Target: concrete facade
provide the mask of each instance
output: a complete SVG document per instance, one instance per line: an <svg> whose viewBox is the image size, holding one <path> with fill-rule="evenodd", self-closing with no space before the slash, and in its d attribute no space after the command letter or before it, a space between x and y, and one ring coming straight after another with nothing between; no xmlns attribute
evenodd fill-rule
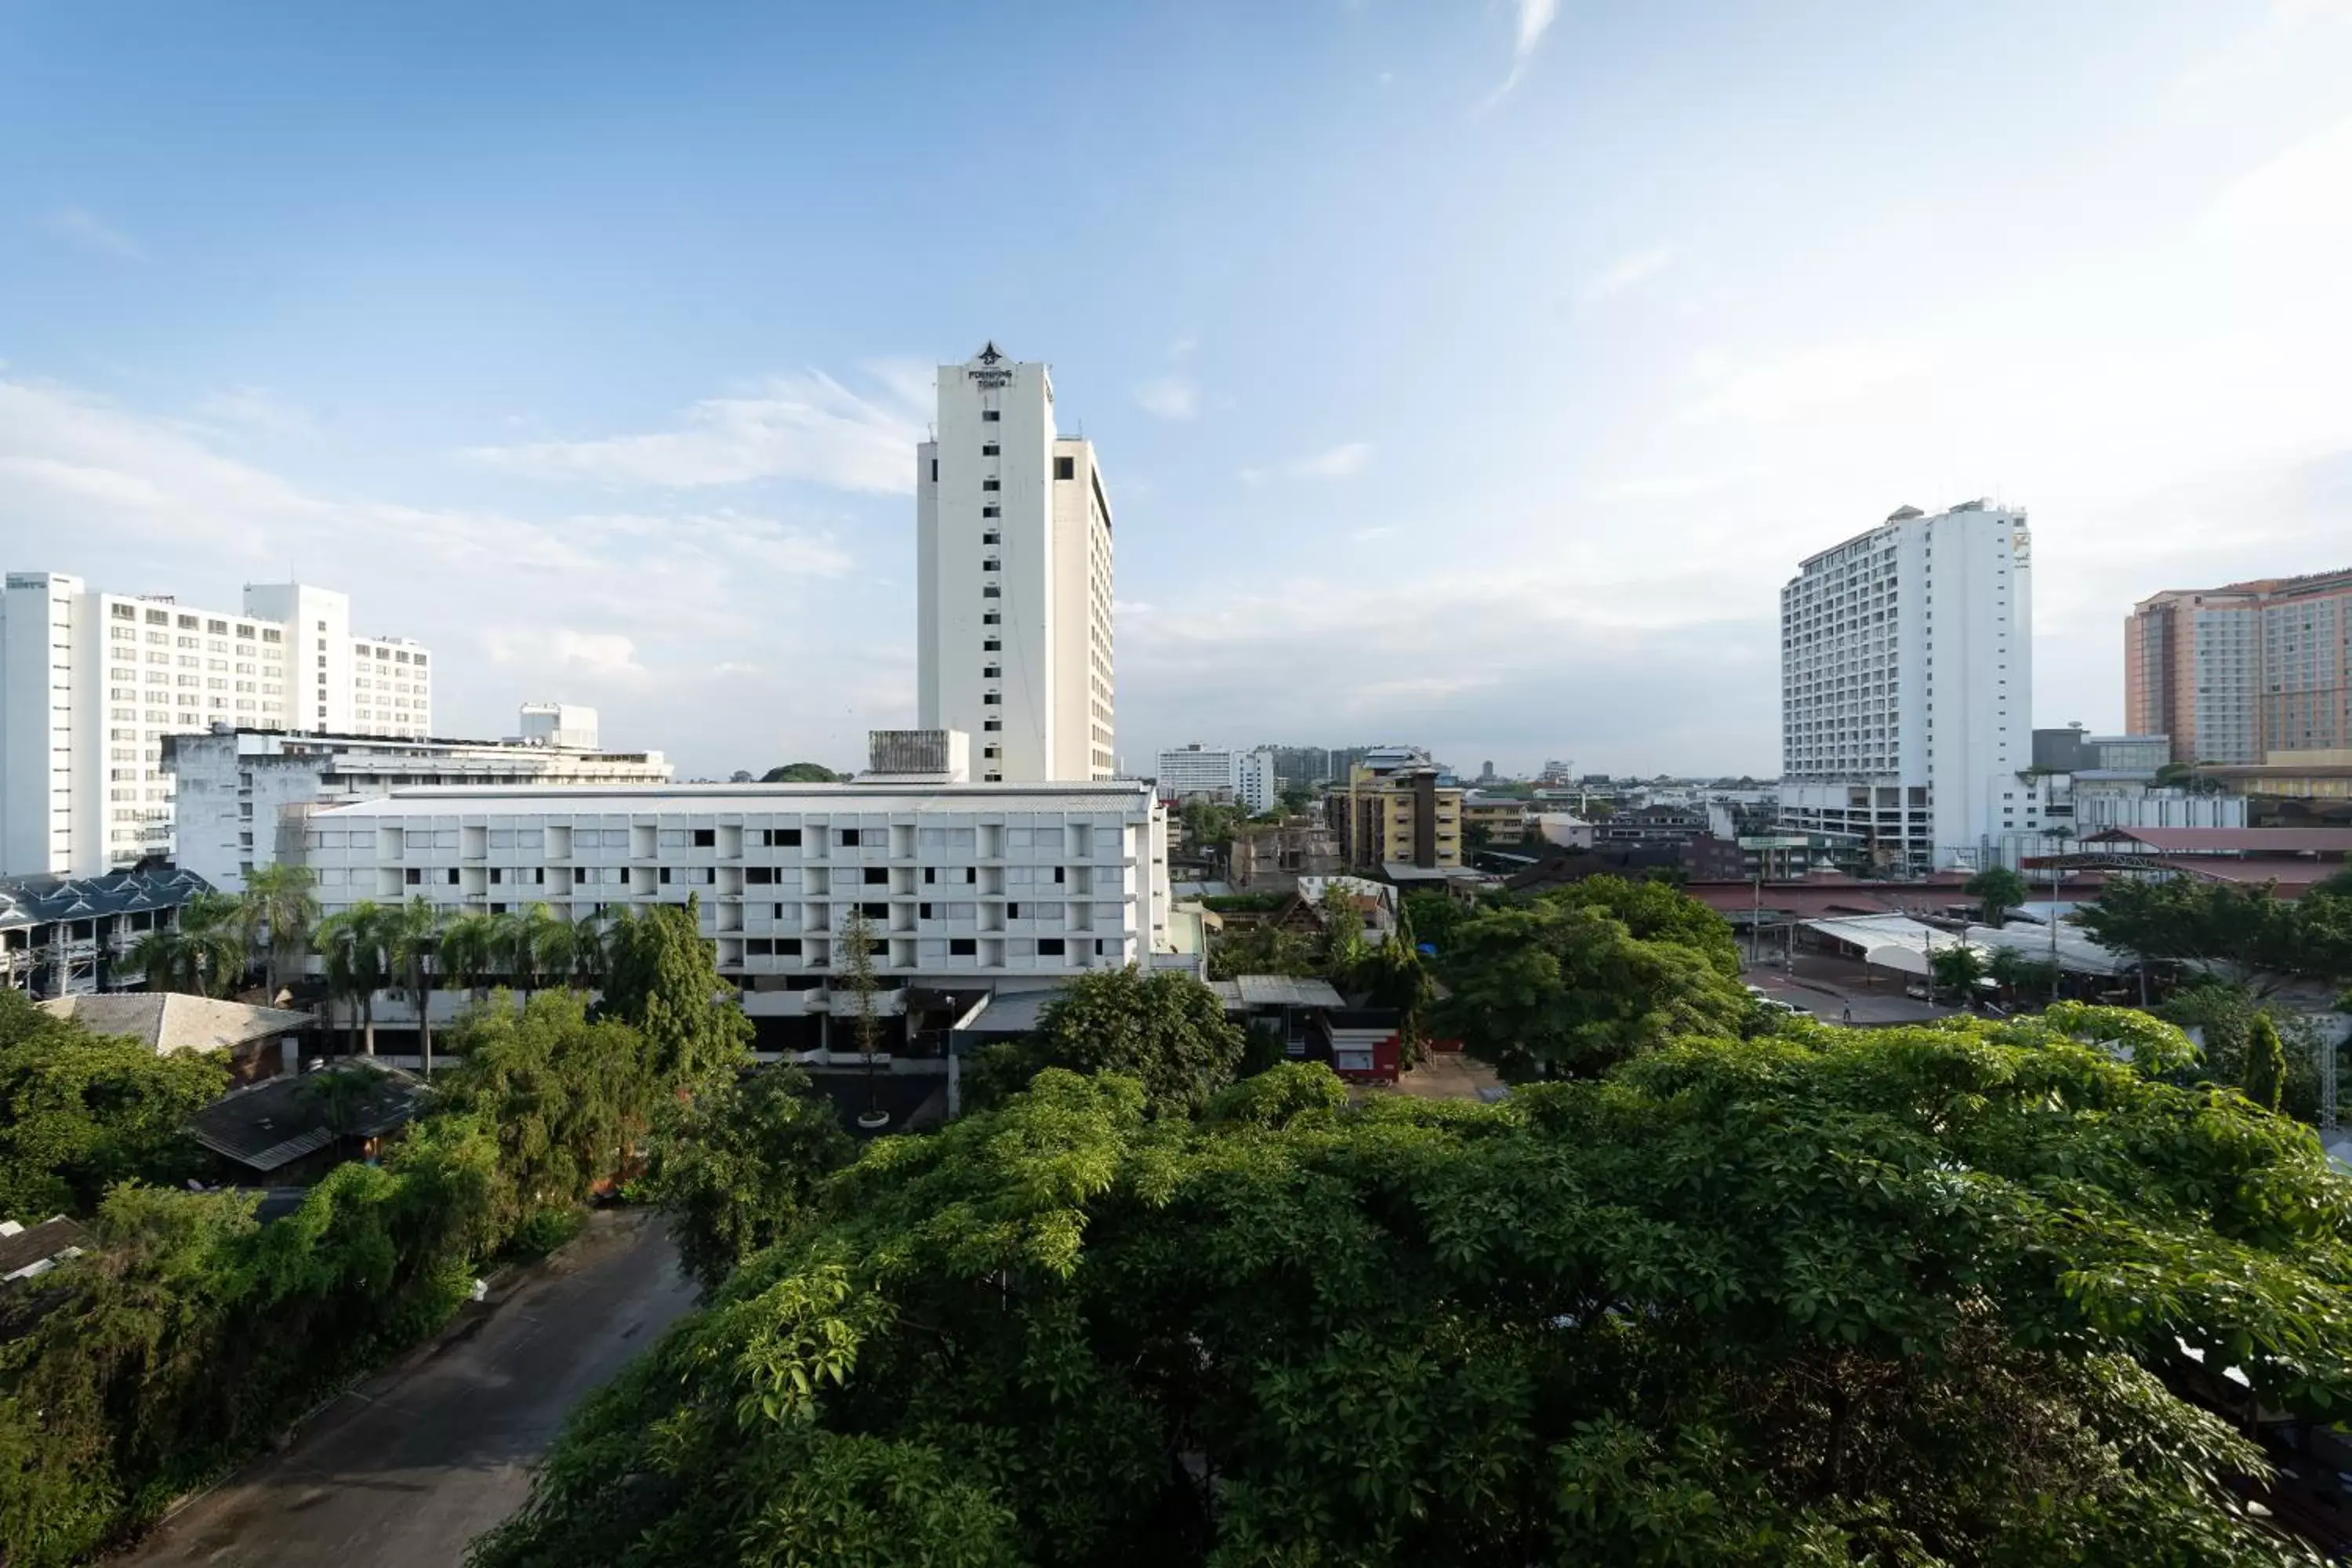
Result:
<svg viewBox="0 0 2352 1568"><path fill-rule="evenodd" d="M982 782L1075 782L1111 778L1115 771L1112 513L1091 442L1057 434L1049 367L1010 360L991 345L966 363L938 368L936 437L917 448L919 728L963 731L976 737L975 771Z"/></svg>
<svg viewBox="0 0 2352 1568"><path fill-rule="evenodd" d="M2032 681L2031 538L2025 513L1975 500L1931 516L1905 506L1880 525L1808 559L1782 592L1783 773L1779 802L1780 820L1795 830L1859 834L1879 864L1916 871L1990 860L2004 833L2039 828L2038 812L2016 776L2030 766Z"/></svg>

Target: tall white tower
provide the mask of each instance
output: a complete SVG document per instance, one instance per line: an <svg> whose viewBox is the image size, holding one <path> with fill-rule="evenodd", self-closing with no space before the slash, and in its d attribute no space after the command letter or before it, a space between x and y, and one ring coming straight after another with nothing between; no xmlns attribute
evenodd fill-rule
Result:
<svg viewBox="0 0 2352 1568"><path fill-rule="evenodd" d="M963 731L974 737L974 774L982 782L1080 782L1114 774L1112 512L1090 442L1057 434L1048 366L1009 360L992 342L967 363L939 367L936 438L918 447L919 613L919 726Z"/></svg>
<svg viewBox="0 0 2352 1568"><path fill-rule="evenodd" d="M2031 538L2025 513L1972 500L1932 516L1905 506L1877 527L1806 559L1781 595L1784 746L1780 815L1791 826L1860 835L1884 863L1917 868L1986 865L2006 835L2040 831L2038 793L2017 775L2032 764Z"/></svg>

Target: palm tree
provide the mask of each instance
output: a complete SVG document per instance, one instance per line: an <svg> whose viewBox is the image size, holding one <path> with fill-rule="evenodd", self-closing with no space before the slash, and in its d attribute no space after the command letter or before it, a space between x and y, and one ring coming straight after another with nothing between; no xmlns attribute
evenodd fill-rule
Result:
<svg viewBox="0 0 2352 1568"><path fill-rule="evenodd" d="M499 973L500 929L499 918L478 910L457 914L442 928L439 949L440 970L478 1000L491 976Z"/></svg>
<svg viewBox="0 0 2352 1568"><path fill-rule="evenodd" d="M319 906L313 892L315 875L308 867L278 862L256 869L246 877L246 889L239 900L240 920L248 951L262 953L270 1001L277 1002L287 968L299 964L308 951L310 935L319 920Z"/></svg>
<svg viewBox="0 0 2352 1568"><path fill-rule="evenodd" d="M547 972L547 961L560 939L550 933L560 924L546 903L535 903L523 910L493 917L499 927L497 947L499 958L512 984L526 994L539 988Z"/></svg>
<svg viewBox="0 0 2352 1568"><path fill-rule="evenodd" d="M858 1119L859 1126L870 1131L887 1124L889 1119L879 1104L877 1071L880 1026L875 1012L876 974L873 957L873 929L862 909L854 906L841 933L839 970L856 1000L855 1028L858 1049L865 1058L868 1104Z"/></svg>
<svg viewBox="0 0 2352 1568"><path fill-rule="evenodd" d="M217 893L198 893L181 907L173 924L150 930L125 955L126 964L143 971L150 990L181 992L210 996L226 994L245 973L247 948L240 934L240 913L237 900Z"/></svg>
<svg viewBox="0 0 2352 1568"><path fill-rule="evenodd" d="M365 1055L373 1056L373 996L385 984L388 969L384 936L388 911L372 901L362 900L320 921L316 935L317 946L324 961L329 991L352 1002L355 1009L354 1028L363 1027Z"/></svg>
<svg viewBox="0 0 2352 1568"><path fill-rule="evenodd" d="M431 1037L429 1014L432 993L430 963L442 934L442 914L429 900L415 896L403 905L386 911L382 931L388 970L404 981L417 1010L420 1054L424 1075L429 1079L431 1068Z"/></svg>

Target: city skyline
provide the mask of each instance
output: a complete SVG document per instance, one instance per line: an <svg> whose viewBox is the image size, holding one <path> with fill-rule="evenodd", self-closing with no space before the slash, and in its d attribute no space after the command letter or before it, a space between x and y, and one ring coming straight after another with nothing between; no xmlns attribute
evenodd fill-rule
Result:
<svg viewBox="0 0 2352 1568"><path fill-rule="evenodd" d="M2352 305L2333 284L2352 255L2352 12L2340 5L1998 6L1954 18L1845 13L1635 16L1528 1L1429 17L1368 5L1287 12L1151 8L1069 29L939 10L913 27L863 16L568 16L354 9L334 31L121 5L12 13L0 34L0 531L10 567L227 605L248 579L335 583L435 649L436 729L489 736L526 697L593 703L614 745L663 748L688 776L862 756L864 731L916 719L914 445L929 416L931 371L985 341L1054 367L1066 429L1094 441L1118 489L1118 753L1130 772L1184 742L1345 745L1406 738L1467 764L1769 776L1779 759L1777 595L1797 562L1888 514L1988 494L2036 520L2035 724L2122 730L2125 617L2156 591L2338 569L2352 492Z"/></svg>

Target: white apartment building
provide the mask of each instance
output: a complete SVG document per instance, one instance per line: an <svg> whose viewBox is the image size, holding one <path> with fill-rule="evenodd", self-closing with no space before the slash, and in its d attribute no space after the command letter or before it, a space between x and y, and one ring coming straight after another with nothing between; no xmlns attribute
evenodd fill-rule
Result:
<svg viewBox="0 0 2352 1568"><path fill-rule="evenodd" d="M1256 814L1273 810L1279 795L1276 752L1270 747L1249 751L1207 747L1196 743L1159 753L1155 780L1161 799L1172 802L1196 797L1234 801Z"/></svg>
<svg viewBox="0 0 2352 1568"><path fill-rule="evenodd" d="M699 900L702 929L754 1018L839 1014L850 1004L834 992L844 964L838 936L854 910L872 922L875 966L887 987L1003 991L1046 988L1092 970L1140 963L1167 947L1166 814L1142 784L894 784L692 785L635 790L571 788L408 790L311 813L301 839L323 911L421 897L446 909L499 912L543 902L562 920L588 919L609 908Z"/></svg>
<svg viewBox="0 0 2352 1568"><path fill-rule="evenodd" d="M936 437L917 448L919 729L964 731L977 738L976 772L982 782L1083 782L1115 774L1111 509L1091 443L1057 433L1048 366L1009 360L991 343L969 363L938 369Z"/></svg>
<svg viewBox="0 0 2352 1568"><path fill-rule="evenodd" d="M1977 500L1932 516L1905 506L1875 528L1807 559L1782 592L1783 762L1778 813L1792 829L1861 834L1882 866L1918 870L1989 863L2007 836L2040 832L2041 797L2019 775L2032 765L2031 539L2025 513Z"/></svg>
<svg viewBox="0 0 2352 1568"><path fill-rule="evenodd" d="M414 645L350 637L345 596L300 585L247 586L243 612L199 609L167 595L135 596L90 590L80 578L58 572L12 572L0 591L0 875L95 876L172 848L173 783L160 758L163 736L203 731L216 723L278 729L309 728L304 713L320 710L350 730L354 665L364 656L373 674L379 650L398 653L383 666L407 668L405 710L365 704L368 713L402 713L400 721L369 721L373 732L423 734L429 724L426 653ZM303 611L305 620L278 619L264 605ZM325 704L312 700L313 690L331 692ZM320 671L345 685L321 685Z"/></svg>
<svg viewBox="0 0 2352 1568"><path fill-rule="evenodd" d="M248 615L281 625L290 654L288 728L348 734L422 738L431 733L431 668L428 649L409 638L352 635L349 596L341 592L301 584L247 584L243 596Z"/></svg>
<svg viewBox="0 0 2352 1568"><path fill-rule="evenodd" d="M660 752L608 752L593 749L593 712L586 720L593 744L578 748L532 740L507 742L426 741L232 729L163 738L162 764L176 784L176 863L226 892L241 891L250 872L289 858L299 862L305 824L318 810L419 786L658 786L669 783L673 770Z"/></svg>

